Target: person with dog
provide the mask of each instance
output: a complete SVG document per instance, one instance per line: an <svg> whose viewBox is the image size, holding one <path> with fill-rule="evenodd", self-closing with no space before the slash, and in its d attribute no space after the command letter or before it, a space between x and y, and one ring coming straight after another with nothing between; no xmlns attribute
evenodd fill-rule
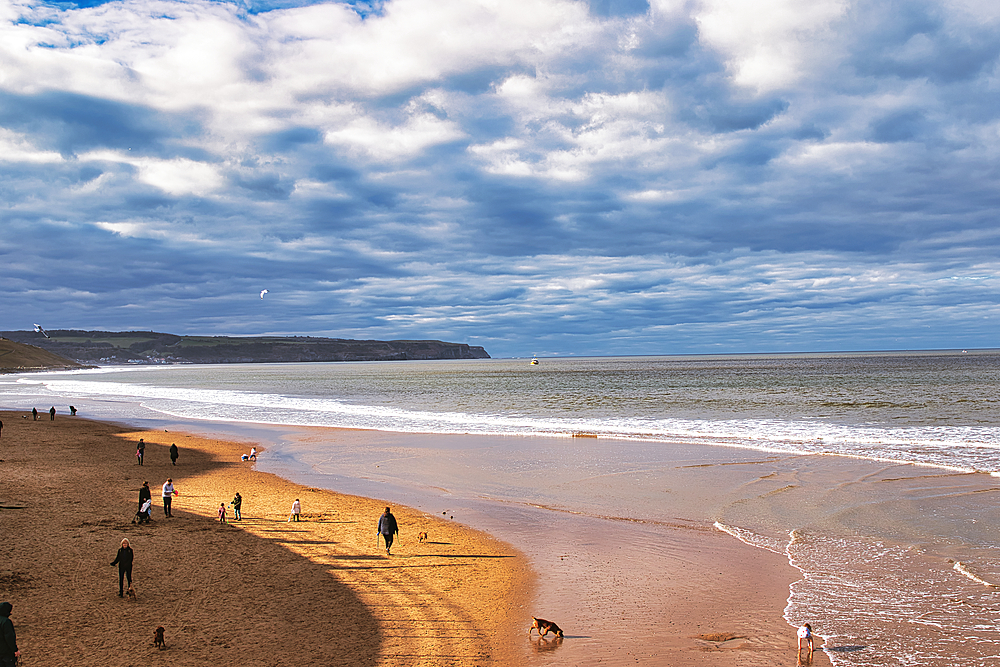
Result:
<svg viewBox="0 0 1000 667"><path fill-rule="evenodd" d="M398 534L399 531L397 522L389 507L386 507L384 512L380 517L377 529L377 534L379 534L384 538L386 547L385 547L387 555L391 555L390 550L394 540L394 536Z"/></svg>
<svg viewBox="0 0 1000 667"><path fill-rule="evenodd" d="M241 494L237 492L232 502L233 513L234 515L234 520L238 521L242 520L241 510L242 500Z"/></svg>
<svg viewBox="0 0 1000 667"><path fill-rule="evenodd" d="M148 481L144 481L139 492L139 508L138 512L139 516L139 523L145 523L151 520L151 492Z"/></svg>
<svg viewBox="0 0 1000 667"><path fill-rule="evenodd" d="M14 667L21 656L21 653L16 644L16 633L12 622L9 617L12 610L12 603L5 601L0 604L0 666L5 667Z"/></svg>
<svg viewBox="0 0 1000 667"><path fill-rule="evenodd" d="M165 517L172 517L172 497L178 495L178 493L174 488L171 477L167 480L162 487L162 494Z"/></svg>
<svg viewBox="0 0 1000 667"><path fill-rule="evenodd" d="M119 591L118 596L123 598L124 590L124 580L127 578L130 589L132 585L132 573L134 554L128 539L126 537L122 542L115 559L110 565L118 565L119 571Z"/></svg>
<svg viewBox="0 0 1000 667"><path fill-rule="evenodd" d="M175 466L179 455L179 451L175 443L172 443L169 449L169 453L172 464Z"/></svg>

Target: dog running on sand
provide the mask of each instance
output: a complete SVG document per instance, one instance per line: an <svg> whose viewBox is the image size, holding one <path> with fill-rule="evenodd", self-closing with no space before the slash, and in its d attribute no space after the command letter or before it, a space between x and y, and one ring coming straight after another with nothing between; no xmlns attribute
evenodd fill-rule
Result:
<svg viewBox="0 0 1000 667"><path fill-rule="evenodd" d="M166 648L165 644L164 635L164 626L158 626L154 632L154 646L162 650Z"/></svg>
<svg viewBox="0 0 1000 667"><path fill-rule="evenodd" d="M529 630L529 637L531 634L532 630L537 630L539 634L539 637L543 637L550 631L560 638L564 636L562 631L556 623L543 619L533 617L533 622L532 626Z"/></svg>
<svg viewBox="0 0 1000 667"><path fill-rule="evenodd" d="M132 585L129 586L126 591L126 594L130 602L136 602L137 599L135 591Z"/></svg>
<svg viewBox="0 0 1000 667"><path fill-rule="evenodd" d="M417 536L418 540L418 542L422 543L428 539L428 535L427 532L419 532Z"/></svg>

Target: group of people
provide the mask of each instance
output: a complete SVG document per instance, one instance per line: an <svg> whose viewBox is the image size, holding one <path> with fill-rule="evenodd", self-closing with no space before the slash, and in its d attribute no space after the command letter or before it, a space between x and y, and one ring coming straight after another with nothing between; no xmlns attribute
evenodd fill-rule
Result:
<svg viewBox="0 0 1000 667"><path fill-rule="evenodd" d="M143 438L140 438L137 444L136 454L138 465L142 466L144 463L144 457L146 445ZM177 459L179 458L179 450L176 444L172 443L169 449L169 454L172 465L176 466Z"/></svg>
<svg viewBox="0 0 1000 667"><path fill-rule="evenodd" d="M139 507L136 516L136 522L142 524L151 521L152 496L148 481L144 481L139 492ZM168 478L161 488L161 494L163 502L164 512L165 517L172 517L172 501L173 497L179 495L178 491L174 488L172 478Z"/></svg>

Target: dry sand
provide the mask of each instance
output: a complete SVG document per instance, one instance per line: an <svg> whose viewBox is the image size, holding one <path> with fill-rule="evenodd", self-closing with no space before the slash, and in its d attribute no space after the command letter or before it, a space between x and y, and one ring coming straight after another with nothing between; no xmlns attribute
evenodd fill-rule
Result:
<svg viewBox="0 0 1000 667"><path fill-rule="evenodd" d="M402 507L393 508L402 532L390 558L376 544L375 525L385 503L297 486L238 461L249 446L166 432L139 432L118 425L60 416L55 421L22 419L23 413L3 412L0 462L0 595L14 604L13 619L26 665L240 665L476 665L517 663L526 625L525 597L531 576L522 555L485 534ZM117 597L117 567L109 566L124 536L134 548L136 603ZM149 480L154 499L153 524L133 526L141 481ZM229 503L238 490L243 497L243 521L221 525L216 517L220 502ZM164 518L159 487L171 476L180 495L173 502L173 518ZM161 624L166 630L166 652L153 648L153 630ZM293 499L301 498L303 522L286 522ZM141 436L147 443L144 467L136 464L135 444ZM170 465L168 447L174 441L181 450L177 466ZM420 530L430 535L425 543L416 542Z"/></svg>
<svg viewBox="0 0 1000 667"><path fill-rule="evenodd" d="M737 666L796 665L794 631L780 618L790 583L799 576L780 556L748 547L721 533L683 529L670 538L670 572L648 572L641 555L622 553L617 529L580 524L583 535L564 534L587 559L558 559L559 572L539 571L541 577L558 576L566 589L536 588L525 556L485 534L417 510L392 506L403 532L390 558L376 543L375 524L386 503L297 485L238 461L253 443L234 443L177 432L149 431L58 415L55 421L22 419L22 412L0 412L5 425L0 440L0 597L14 603L13 618L27 665L481 665L643 664ZM633 649L601 651L601 632L628 637L634 614L661 615L669 640L632 636ZM117 598L117 568L109 566L123 536L134 547L137 603ZM530 615L538 603L558 610L552 620L573 625L564 640L527 640ZM154 502L152 525L132 525L142 480L149 480ZM630 591L654 588L663 604L654 609L629 608ZM171 476L180 495L174 500L174 519L165 518L159 496L164 479ZM228 505L237 490L243 495L243 522L233 522ZM154 627L165 626L167 650L161 653L151 644ZM286 521L293 499L301 498L303 522ZM133 453L140 436L147 442L145 465L139 468ZM173 441L181 448L177 467L171 466L167 449ZM221 526L216 517L220 502L225 502L231 523ZM814 665L831 664L818 651ZM588 610L595 623L582 632ZM430 536L424 544L415 539L421 530Z"/></svg>

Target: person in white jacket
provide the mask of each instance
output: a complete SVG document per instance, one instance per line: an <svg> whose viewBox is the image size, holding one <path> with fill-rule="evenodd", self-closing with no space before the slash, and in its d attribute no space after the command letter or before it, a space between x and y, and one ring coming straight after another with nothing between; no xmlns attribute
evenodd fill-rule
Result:
<svg viewBox="0 0 1000 667"><path fill-rule="evenodd" d="M162 485L162 492L164 511L166 517L172 517L172 512L171 507L172 497L178 495L177 491L174 488L171 477Z"/></svg>
<svg viewBox="0 0 1000 667"><path fill-rule="evenodd" d="M292 505L291 513L287 521L300 521L300 517L301 507L299 499L295 499Z"/></svg>

